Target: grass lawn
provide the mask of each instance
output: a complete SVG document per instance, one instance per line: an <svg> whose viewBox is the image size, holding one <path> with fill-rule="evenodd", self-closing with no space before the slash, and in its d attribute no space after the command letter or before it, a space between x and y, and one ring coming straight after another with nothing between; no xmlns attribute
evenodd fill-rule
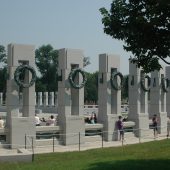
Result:
<svg viewBox="0 0 170 170"><path fill-rule="evenodd" d="M0 163L0 170L170 170L170 140L166 139L161 141L156 141L145 143L132 145L128 145L121 147L105 148L89 150L90 151L73 152L57 153L43 154L35 155L35 161L31 163Z"/></svg>

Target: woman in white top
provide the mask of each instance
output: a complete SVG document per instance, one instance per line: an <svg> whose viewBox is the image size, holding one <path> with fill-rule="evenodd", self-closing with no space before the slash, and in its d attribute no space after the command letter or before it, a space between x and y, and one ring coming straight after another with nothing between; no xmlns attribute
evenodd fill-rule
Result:
<svg viewBox="0 0 170 170"><path fill-rule="evenodd" d="M0 128L4 128L4 120L2 120L1 116L0 118Z"/></svg>
<svg viewBox="0 0 170 170"><path fill-rule="evenodd" d="M52 116L51 114L50 119L48 119L46 125L51 126L55 126L55 123L56 121L53 115Z"/></svg>

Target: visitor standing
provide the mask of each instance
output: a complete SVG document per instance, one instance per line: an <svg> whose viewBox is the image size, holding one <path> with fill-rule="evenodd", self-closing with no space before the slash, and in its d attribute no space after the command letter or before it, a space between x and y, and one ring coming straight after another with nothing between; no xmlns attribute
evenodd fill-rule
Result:
<svg viewBox="0 0 170 170"><path fill-rule="evenodd" d="M155 139L158 135L158 119L156 114L155 113L152 119L153 127L154 133L154 137Z"/></svg>
<svg viewBox="0 0 170 170"><path fill-rule="evenodd" d="M4 128L4 121L0 116L0 128Z"/></svg>
<svg viewBox="0 0 170 170"><path fill-rule="evenodd" d="M120 142L122 140L124 140L124 132L123 125L122 116L119 116L118 119L117 123L117 127L119 132L120 138L119 137Z"/></svg>
<svg viewBox="0 0 170 170"><path fill-rule="evenodd" d="M40 126L41 120L40 122L40 118L36 115L35 116L35 124L36 126Z"/></svg>
<svg viewBox="0 0 170 170"><path fill-rule="evenodd" d="M55 126L56 122L56 121L53 115L52 114L48 120L47 119L46 125L51 126Z"/></svg>

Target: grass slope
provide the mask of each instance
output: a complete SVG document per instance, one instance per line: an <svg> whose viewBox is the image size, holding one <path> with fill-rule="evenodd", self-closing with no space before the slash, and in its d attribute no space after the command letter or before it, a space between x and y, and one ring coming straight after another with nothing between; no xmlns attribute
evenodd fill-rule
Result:
<svg viewBox="0 0 170 170"><path fill-rule="evenodd" d="M146 143L131 145L120 147L111 148L95 149L87 151L77 152L56 153L35 155L35 161L32 163L0 163L0 170L138 170L136 169L143 170L170 170L170 140L165 140L161 141L157 141Z"/></svg>

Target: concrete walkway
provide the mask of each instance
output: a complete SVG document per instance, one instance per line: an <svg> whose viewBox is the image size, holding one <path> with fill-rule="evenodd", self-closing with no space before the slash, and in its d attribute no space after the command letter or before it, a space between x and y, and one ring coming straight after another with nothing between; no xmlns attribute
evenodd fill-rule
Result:
<svg viewBox="0 0 170 170"><path fill-rule="evenodd" d="M124 141L113 141L109 142L103 141L102 143L102 140L98 141L86 142L85 143L80 145L80 147L77 143L77 145L64 146L65 145L54 145L54 148L53 145L39 146L34 148L34 154L48 153L57 152L64 152L79 151L79 150L81 151L98 148L112 147L116 147L121 146L132 144L142 143L157 140L155 141L160 140L167 139L166 135L158 136L158 138L154 139L153 134L150 135L140 139L135 137L127 138L126 137ZM16 156L18 154L15 149L11 150L13 149L0 148L0 156L6 154L6 155L15 154L16 152ZM27 149L32 153L32 148Z"/></svg>
<svg viewBox="0 0 170 170"><path fill-rule="evenodd" d="M55 145L53 148L53 145L38 147L34 148L34 153L36 154L43 153L60 152L61 152L80 151L78 150L82 151L92 149L98 148L113 147L123 146L125 145L141 143L147 142L160 140L167 139L166 135L159 136L159 137L155 139L152 134L144 138L140 139L135 137L129 138L125 138L125 140L123 141L114 141L108 142L100 140L101 141L85 142L85 143L80 145L80 147L77 143L77 145L64 146L65 145ZM28 150L32 151L31 149Z"/></svg>

